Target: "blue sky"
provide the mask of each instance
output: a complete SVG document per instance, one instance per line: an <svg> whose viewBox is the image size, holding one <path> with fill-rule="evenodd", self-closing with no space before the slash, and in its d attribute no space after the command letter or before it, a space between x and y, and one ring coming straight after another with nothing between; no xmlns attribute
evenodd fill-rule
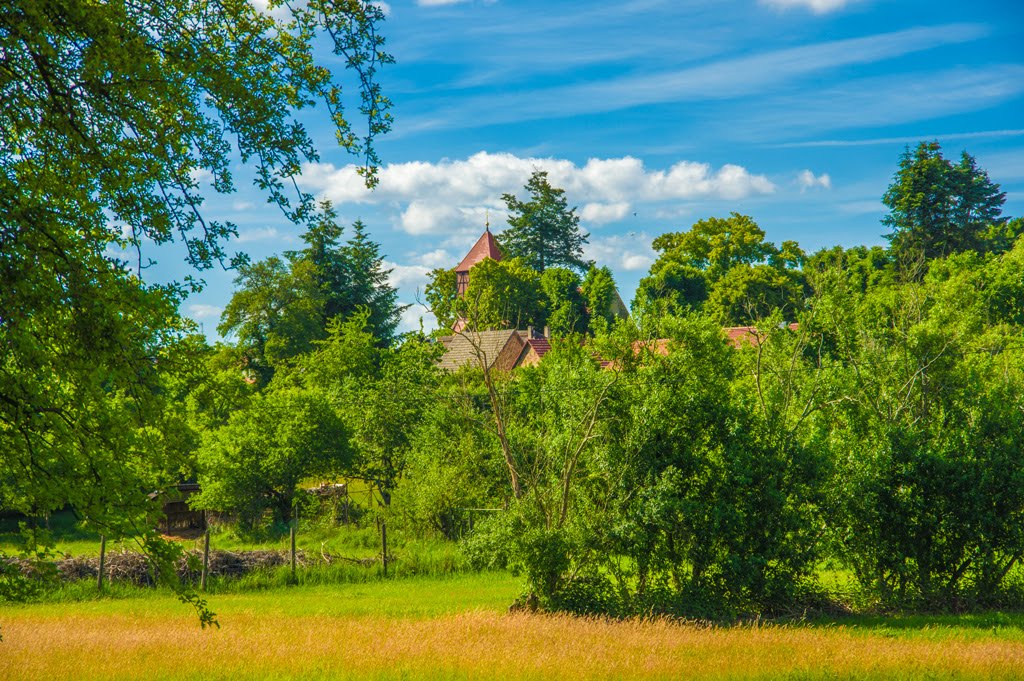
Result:
<svg viewBox="0 0 1024 681"><path fill-rule="evenodd" d="M696 220L735 211L753 216L772 242L795 238L808 252L832 245L882 244L883 195L905 146L936 138L954 158L965 148L1008 194L1004 214L1024 215L1024 3L1017 0L934 1L900 0L725 0L604 2L431 0L389 1L383 31L396 61L381 79L395 106L395 129L378 144L383 162L380 186L372 193L363 189L347 155L335 147L332 131L317 117L305 117L321 151L321 161L304 169L303 186L334 201L344 224L361 217L386 255L403 302L414 303L430 268L454 266L482 231L487 215L495 232L506 226L501 193L519 191L534 168L548 170L552 183L564 188L591 235L588 256L611 267L627 303L653 260L649 242L661 233L688 229ZM241 233L234 247L257 259L300 246L297 229L282 219L248 186L235 195L208 199L208 216L236 221ZM207 289L182 306L213 339L217 320L232 291L232 272L206 272ZM403 329L433 326L432 318L414 305L403 320ZM169 260L159 267L160 275L184 277Z"/></svg>

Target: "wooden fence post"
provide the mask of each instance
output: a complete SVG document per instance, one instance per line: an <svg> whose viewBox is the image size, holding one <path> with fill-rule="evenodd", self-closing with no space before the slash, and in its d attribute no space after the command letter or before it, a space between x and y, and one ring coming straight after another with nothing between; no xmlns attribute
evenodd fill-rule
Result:
<svg viewBox="0 0 1024 681"><path fill-rule="evenodd" d="M201 590L206 591L207 586L209 564L210 530L207 528L204 534L203 565L201 575Z"/></svg>
<svg viewBox="0 0 1024 681"><path fill-rule="evenodd" d="M101 541L99 561L97 581L97 587L100 592L102 592L104 579L105 565L105 554L106 542L105 535L101 535Z"/></svg>
<svg viewBox="0 0 1024 681"><path fill-rule="evenodd" d="M386 518L382 517L381 520L381 526L382 558L383 576L387 578L388 570L387 537Z"/></svg>
<svg viewBox="0 0 1024 681"><path fill-rule="evenodd" d="M291 523L290 532L290 555L291 577L292 584L297 582L296 575L296 521L294 518Z"/></svg>

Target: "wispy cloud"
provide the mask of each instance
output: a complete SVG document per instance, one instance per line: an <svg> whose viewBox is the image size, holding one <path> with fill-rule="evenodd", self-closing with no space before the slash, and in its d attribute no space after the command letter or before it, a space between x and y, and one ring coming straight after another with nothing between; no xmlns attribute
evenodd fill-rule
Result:
<svg viewBox="0 0 1024 681"><path fill-rule="evenodd" d="M823 14L840 10L856 1L854 0L760 0L762 4L784 10L799 8L807 9L816 14Z"/></svg>
<svg viewBox="0 0 1024 681"><path fill-rule="evenodd" d="M980 166L987 171L991 179L996 182L1009 182L1024 179L1024 149L1017 148L999 151L978 153L977 159ZM953 149L947 151L956 153Z"/></svg>
<svg viewBox="0 0 1024 681"><path fill-rule="evenodd" d="M436 107L430 115L412 119L396 129L403 135L421 131L485 125L615 111L644 105L741 97L777 91L782 85L810 75L841 67L875 63L944 46L975 41L988 35L990 29L980 24L949 24L940 26L915 28L863 37L831 41L719 60L707 64L646 75L632 75L567 86L526 90L513 94L463 98L457 107Z"/></svg>
<svg viewBox="0 0 1024 681"><path fill-rule="evenodd" d="M208 304L193 303L187 306L187 313L190 318L197 321L214 320L219 319L223 309L222 307Z"/></svg>
<svg viewBox="0 0 1024 681"><path fill-rule="evenodd" d="M940 142L992 138L1024 136L1024 129L1009 129L1003 130L980 131L955 133L934 133L892 137L879 137L862 139L842 140L822 140L782 143L767 145L773 148L803 148L826 147L853 147L898 144L913 144L920 141L929 140L936 140Z"/></svg>
<svg viewBox="0 0 1024 681"><path fill-rule="evenodd" d="M1024 65L1008 64L971 69L961 68L925 73L905 74L860 79L823 89L794 96L777 97L765 102L745 119L723 119L720 124L721 130L737 138L756 140L795 134L799 135L814 134L829 130L865 128L910 123L962 113L984 110L1024 94Z"/></svg>
<svg viewBox="0 0 1024 681"><path fill-rule="evenodd" d="M239 234L235 242L238 243L250 243L260 241L264 241L277 238L279 234L278 230L273 227L262 227L264 228L246 229L239 230Z"/></svg>

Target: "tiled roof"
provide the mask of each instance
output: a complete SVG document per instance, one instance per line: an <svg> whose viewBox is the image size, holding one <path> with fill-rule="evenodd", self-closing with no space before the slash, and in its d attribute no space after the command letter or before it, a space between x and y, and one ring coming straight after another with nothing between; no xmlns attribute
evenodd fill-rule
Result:
<svg viewBox="0 0 1024 681"><path fill-rule="evenodd" d="M455 269L456 272L462 272L470 270L474 265L487 258L490 258L497 261L501 261L501 253L493 234L487 229L481 236L468 253Z"/></svg>
<svg viewBox="0 0 1024 681"><path fill-rule="evenodd" d="M539 357L543 357L551 348L549 340L545 338L531 338L526 341L538 356Z"/></svg>
<svg viewBox="0 0 1024 681"><path fill-rule="evenodd" d="M446 351L439 363L440 368L453 371L466 364L479 367L481 357L488 366L494 366L510 343L514 344L513 361L519 355L523 342L517 331L513 329L477 332L467 331L451 336L445 337L440 340L446 347Z"/></svg>
<svg viewBox="0 0 1024 681"><path fill-rule="evenodd" d="M738 327L727 327L723 329L730 344L737 348L741 347L744 343L748 343L752 345L758 345L764 334L753 326L742 326ZM786 326L791 331L796 331L800 326L796 323L791 323Z"/></svg>

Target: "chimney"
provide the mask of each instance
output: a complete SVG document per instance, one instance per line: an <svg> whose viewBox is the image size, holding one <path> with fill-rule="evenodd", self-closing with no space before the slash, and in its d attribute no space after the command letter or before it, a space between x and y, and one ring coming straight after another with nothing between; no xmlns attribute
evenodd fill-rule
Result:
<svg viewBox="0 0 1024 681"><path fill-rule="evenodd" d="M534 327L532 326L528 326L527 331L527 338L529 339L533 339L534 337Z"/></svg>
<svg viewBox="0 0 1024 681"><path fill-rule="evenodd" d="M546 339L548 339L550 335L549 330L549 326L546 325L544 328L544 336L542 336Z"/></svg>

